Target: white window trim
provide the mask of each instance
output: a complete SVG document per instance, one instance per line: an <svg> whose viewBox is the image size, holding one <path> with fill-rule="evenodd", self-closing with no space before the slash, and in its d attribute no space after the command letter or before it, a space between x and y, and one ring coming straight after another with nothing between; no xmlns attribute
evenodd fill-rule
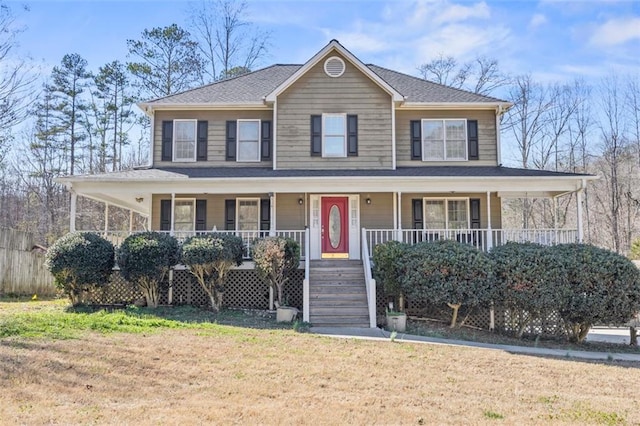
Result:
<svg viewBox="0 0 640 426"><path fill-rule="evenodd" d="M257 197L242 197L240 198L236 198L236 208L235 223L235 227L237 232L243 232L260 231L261 206L261 198ZM242 231L238 229L239 224L239 220L240 204L241 201L255 201L257 205L257 230L246 230Z"/></svg>
<svg viewBox="0 0 640 426"><path fill-rule="evenodd" d="M236 125L236 162L248 163L251 162L260 162L261 160L261 119L238 119ZM240 122L258 122L258 135L257 146L258 144L257 153L257 159L251 160L239 160L240 144Z"/></svg>
<svg viewBox="0 0 640 426"><path fill-rule="evenodd" d="M426 205L427 201L443 201L445 209L445 230L449 230L448 201L458 201L462 200L466 201L467 209L467 225L465 229L470 229L470 197L423 197L423 229L426 230L430 228L427 228L426 211Z"/></svg>
<svg viewBox="0 0 640 426"><path fill-rule="evenodd" d="M322 157L327 158L347 158L347 145L348 141L347 130L347 113L322 113ZM342 117L344 124L344 134L343 136L344 140L343 145L343 151L341 155L331 155L325 153L325 128L326 130L325 121L325 117Z"/></svg>
<svg viewBox="0 0 640 426"><path fill-rule="evenodd" d="M190 202L192 205L192 231L195 231L196 225L195 221L196 221L196 198L175 198L173 205L174 210L173 215L173 220L172 229L176 229L176 219L175 208L177 203L181 203ZM178 232L184 232L186 231L175 230Z"/></svg>
<svg viewBox="0 0 640 426"><path fill-rule="evenodd" d="M173 119L172 150L172 162L195 162L197 155L197 144L198 132L197 119ZM194 152L192 158L177 158L177 144L176 133L177 129L176 122L190 122L194 124Z"/></svg>
<svg viewBox="0 0 640 426"><path fill-rule="evenodd" d="M441 162L464 161L468 161L468 124L466 118L449 118L445 119L421 119L421 138L422 160L424 162ZM444 159L430 159L426 158L426 152L424 142L424 123L428 121L438 121L442 122L443 126L443 137ZM450 159L446 158L447 152L446 146L447 142L446 135L446 121L464 121L465 145L464 143L465 150L465 154L464 158L456 158Z"/></svg>

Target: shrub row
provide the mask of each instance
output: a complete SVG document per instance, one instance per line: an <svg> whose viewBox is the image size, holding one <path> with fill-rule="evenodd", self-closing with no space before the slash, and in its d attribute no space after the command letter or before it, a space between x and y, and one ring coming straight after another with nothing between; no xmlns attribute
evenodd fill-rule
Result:
<svg viewBox="0 0 640 426"><path fill-rule="evenodd" d="M224 233L213 233L188 237L181 246L175 237L165 233L143 232L129 235L116 250L109 241L94 233L70 233L57 240L47 252L47 266L54 276L56 286L66 293L74 306L83 302L88 291L106 285L116 262L125 279L138 287L144 295L147 305L151 307L158 307L160 285L167 277L172 267L179 263L186 265L208 296L212 309L217 310L221 308L226 275L233 266L239 266L243 259L244 244L240 237ZM282 288L289 278L290 273L298 267L300 256L300 245L292 239L277 237L267 237L254 242L254 258L258 275L276 290L279 303L283 303Z"/></svg>
<svg viewBox="0 0 640 426"><path fill-rule="evenodd" d="M381 285L381 290L403 307L402 299L406 297L413 301L447 305L453 309L451 327L455 326L458 309L462 306L472 307L498 305L517 313L516 335L521 336L532 321L544 318L555 311L559 314L570 340L580 342L585 338L591 326L596 323L624 324L640 311L640 271L630 260L613 252L586 244L566 244L554 246L543 246L532 243L509 243L495 248L488 254L462 243L441 240L410 245L394 242L378 245L373 249L374 276Z"/></svg>

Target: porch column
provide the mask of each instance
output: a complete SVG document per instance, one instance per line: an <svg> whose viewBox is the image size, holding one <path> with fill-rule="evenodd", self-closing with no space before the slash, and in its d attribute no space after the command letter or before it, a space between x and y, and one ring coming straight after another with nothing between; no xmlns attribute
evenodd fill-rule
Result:
<svg viewBox="0 0 640 426"><path fill-rule="evenodd" d="M399 235L398 241L403 242L402 223L402 192L398 192L397 195L397 228Z"/></svg>
<svg viewBox="0 0 640 426"><path fill-rule="evenodd" d="M582 196L584 185L584 180L582 186L577 192L577 230L578 242L581 243L583 242L583 221Z"/></svg>
<svg viewBox="0 0 640 426"><path fill-rule="evenodd" d="M77 194L72 188L71 190L70 211L70 232L75 232L76 230L76 222L77 200Z"/></svg>
<svg viewBox="0 0 640 426"><path fill-rule="evenodd" d="M557 217L558 213L557 198L558 197L554 196L552 198L553 217L554 239L554 243L557 244L559 243L558 238L558 226Z"/></svg>
<svg viewBox="0 0 640 426"><path fill-rule="evenodd" d="M277 227L276 220L276 193L271 192L269 193L270 201L270 226L269 235L271 236L275 236L276 234Z"/></svg>
<svg viewBox="0 0 640 426"><path fill-rule="evenodd" d="M397 207L397 194L398 193L394 192L392 194L393 218L394 236L394 240L399 241L399 237L397 229L398 229L397 224L398 220Z"/></svg>
<svg viewBox="0 0 640 426"><path fill-rule="evenodd" d="M171 212L170 235L173 236L174 234L174 229L175 201L175 193L171 193Z"/></svg>
<svg viewBox="0 0 640 426"><path fill-rule="evenodd" d="M109 222L109 204L107 203L105 203L104 216L104 236L107 236L108 234L109 226L108 228Z"/></svg>
<svg viewBox="0 0 640 426"><path fill-rule="evenodd" d="M491 192L487 191L486 197L487 203L487 234L486 238L487 250L488 252L493 246L492 224L491 215Z"/></svg>
<svg viewBox="0 0 640 426"><path fill-rule="evenodd" d="M133 210L130 210L129 217L129 233L132 233L133 231Z"/></svg>

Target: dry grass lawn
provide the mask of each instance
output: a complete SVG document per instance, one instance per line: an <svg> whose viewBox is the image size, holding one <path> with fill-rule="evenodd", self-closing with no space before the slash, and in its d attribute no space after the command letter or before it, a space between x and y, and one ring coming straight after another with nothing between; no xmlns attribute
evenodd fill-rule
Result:
<svg viewBox="0 0 640 426"><path fill-rule="evenodd" d="M226 326L205 329L167 330L144 334L108 334L86 333L77 339L58 340L8 337L0 340L0 424L399 424L640 424L640 412L638 392L640 369L559 359L547 359L488 350L433 345L336 339L284 330L261 330Z"/></svg>

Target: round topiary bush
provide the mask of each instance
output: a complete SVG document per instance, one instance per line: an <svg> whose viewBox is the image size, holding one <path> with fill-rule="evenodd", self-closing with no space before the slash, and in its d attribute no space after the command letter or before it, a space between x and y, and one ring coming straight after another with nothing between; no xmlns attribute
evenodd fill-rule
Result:
<svg viewBox="0 0 640 426"><path fill-rule="evenodd" d="M553 312L558 310L560 300L565 296L566 287L557 283L564 281L566 273L561 263L551 252L548 247L529 242L523 243L510 242L492 250L490 256L494 262L496 283L495 302L510 310L511 325L516 331L517 336L521 337L528 326L532 321L546 317Z"/></svg>
<svg viewBox="0 0 640 426"><path fill-rule="evenodd" d="M551 254L561 262L567 277L556 284L565 286L565 296L560 301L559 312L566 325L568 335L572 341L580 342L585 339L591 326L596 323L618 325L628 322L640 309L640 270L628 259L612 251L585 244L564 244L548 248Z"/></svg>
<svg viewBox="0 0 640 426"><path fill-rule="evenodd" d="M114 248L111 243L95 233L83 233L77 232L68 234L58 239L46 252L46 266L54 277L56 286L62 290L70 299L74 306L83 302L84 294L90 290L107 284L114 267Z"/></svg>
<svg viewBox="0 0 640 426"><path fill-rule="evenodd" d="M232 234L214 233L215 234L197 235L189 238L183 243L181 253L181 260L184 265L188 266L190 271L195 277L209 298L212 309L217 310L221 308L225 282L228 271L234 266L242 265L243 255L243 242L241 238Z"/></svg>
<svg viewBox="0 0 640 426"><path fill-rule="evenodd" d="M159 291L160 284L166 278L171 267L179 263L180 253L179 245L176 238L166 233L152 232L143 232L131 235L124 240L117 251L117 263L124 278L140 288L146 300L147 305L154 308L158 306L160 296Z"/></svg>
<svg viewBox="0 0 640 426"><path fill-rule="evenodd" d="M459 308L463 305L471 307L487 304L493 297L495 288L493 274L493 264L486 254L469 245L449 240L419 243L404 252L399 259L399 264L402 291L412 300L422 301L435 304L446 304L453 310L451 323L451 327L455 327Z"/></svg>

